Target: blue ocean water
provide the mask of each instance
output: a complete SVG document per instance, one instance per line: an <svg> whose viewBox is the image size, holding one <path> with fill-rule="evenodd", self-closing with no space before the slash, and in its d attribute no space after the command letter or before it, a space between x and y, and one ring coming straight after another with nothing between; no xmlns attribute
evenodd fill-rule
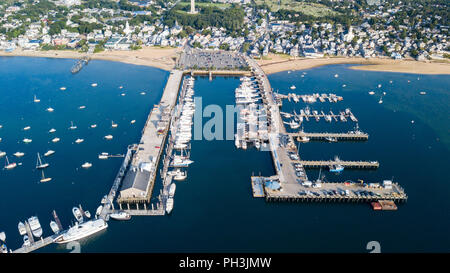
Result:
<svg viewBox="0 0 450 273"><path fill-rule="evenodd" d="M344 101L336 104L318 103L309 106L314 109L338 111L350 107L359 120L360 128L371 135L368 142L325 143L313 142L300 145L300 156L305 159L328 159L338 154L342 159L379 160L380 168L375 171L345 171L339 176L324 172L328 181L356 180L377 181L394 177L407 191L410 199L395 212L375 212L366 204L344 204L270 203L252 197L250 179L251 174L272 175L274 171L270 153L250 149L245 151L236 149L233 141L215 141L197 140L192 142L191 159L195 161L188 170L188 178L177 185L174 208L172 215L161 217L135 217L129 222L110 222L107 230L82 242L81 252L356 252L367 252L366 245L369 241L380 241L382 252L448 252L450 240L447 232L450 226L449 176L445 168L449 162L449 151L432 128L405 105L421 105L422 96L410 96L405 101L401 94L418 91L425 80L429 99L439 102L447 97L441 95L450 82L449 76L429 76L394 73L355 71L344 65L318 67L304 71L278 73L269 76L272 87L283 93L293 92L288 88L293 84L297 85L296 93L331 92L344 96ZM120 164L121 159L97 160L99 152L124 153L127 145L137 142L148 112L160 98L168 73L157 69L94 60L75 77L68 72L74 61L30 58L0 58L0 123L3 127L0 131L0 149L11 154L19 150L26 153L21 165L11 172L0 171L0 229L6 231L8 245L14 249L22 244L17 229L17 222L35 214L40 217L45 234L50 234L49 223L52 209L56 209L64 225L69 225L72 218L71 207L79 204L93 212L110 186ZM223 107L234 104L234 90L240 83L238 78L217 77L210 82L208 78L196 77L195 96L202 96L203 105L216 104ZM47 161L52 165L45 173L55 180L47 184L37 184L40 174L34 170L37 151L42 153L51 148L57 153ZM347 124L310 121L305 124L305 131L345 131L354 126ZM378 104L378 97L366 94L370 90L387 92L383 104ZM303 103L296 104L285 102L282 110L286 112L304 107ZM69 252L65 247L52 245L39 252ZM52 144L48 132L53 126L61 142ZM93 163L92 169L84 170L79 167L85 160ZM67 130L72 119L79 128L74 131ZM33 143L26 145L20 142L24 137L33 138ZM71 143L78 137L85 138L85 142L78 145ZM109 133L115 136L110 143L102 138ZM318 171L307 171L311 179L317 178ZM42 100L38 105L32 102L34 93ZM111 129L111 120L119 124L118 128ZM54 107L54 113L45 112L46 107ZM88 127L93 122L99 125L95 130ZM448 126L448 120L440 120L441 126ZM67 91L59 91L60 86L67 86ZM28 124L32 130L21 131ZM78 110L79 105L86 105L86 109ZM137 121L133 126L129 122L132 118ZM387 88L377 89L378 83ZM145 96L140 95L141 90L147 92ZM90 86L97 81L98 87Z"/></svg>

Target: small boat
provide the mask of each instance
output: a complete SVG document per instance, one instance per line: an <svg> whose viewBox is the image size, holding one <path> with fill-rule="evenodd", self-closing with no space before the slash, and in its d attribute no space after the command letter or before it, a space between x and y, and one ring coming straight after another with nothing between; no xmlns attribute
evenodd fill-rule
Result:
<svg viewBox="0 0 450 273"><path fill-rule="evenodd" d="M52 155L56 152L52 150L50 150L48 151L43 155L47 157Z"/></svg>
<svg viewBox="0 0 450 273"><path fill-rule="evenodd" d="M48 167L50 165L47 163L43 162L41 158L39 153L37 153L37 158L36 169L43 169Z"/></svg>
<svg viewBox="0 0 450 273"><path fill-rule="evenodd" d="M120 211L118 212L109 214L110 218L117 220L121 220L121 221L125 220L129 220L131 219L131 215L128 213L124 211Z"/></svg>
<svg viewBox="0 0 450 273"><path fill-rule="evenodd" d="M98 127L97 126L96 124L93 124L89 127L94 128Z"/></svg>
<svg viewBox="0 0 450 273"><path fill-rule="evenodd" d="M50 107L46 109L46 111L51 112L55 111L54 110L54 109Z"/></svg>
<svg viewBox="0 0 450 273"><path fill-rule="evenodd" d="M68 128L71 130L73 130L77 128L77 126L74 126L73 122L71 120L71 126Z"/></svg>
<svg viewBox="0 0 450 273"><path fill-rule="evenodd" d="M96 210L96 214L97 216L100 215L103 209L103 207L101 204Z"/></svg>
<svg viewBox="0 0 450 273"><path fill-rule="evenodd" d="M88 218L91 218L91 213L88 211L84 211L84 215Z"/></svg>
<svg viewBox="0 0 450 273"><path fill-rule="evenodd" d="M294 86L293 84L290 88L291 90L295 90L296 88L295 84Z"/></svg>
<svg viewBox="0 0 450 273"><path fill-rule="evenodd" d="M85 109L87 107L83 105L84 106L79 106L80 111L81 109Z"/></svg>
<svg viewBox="0 0 450 273"><path fill-rule="evenodd" d="M21 246L25 247L29 247L31 245L28 235L24 235L23 240L23 245Z"/></svg>
<svg viewBox="0 0 450 273"><path fill-rule="evenodd" d="M109 226L103 219L96 219L81 223L76 222L74 226L71 227L55 240L56 243L61 244L80 240L84 238L88 237L105 229Z"/></svg>
<svg viewBox="0 0 450 273"><path fill-rule="evenodd" d="M51 142L55 143L60 141L60 138L57 138L57 137L51 140L53 141Z"/></svg>
<svg viewBox="0 0 450 273"><path fill-rule="evenodd" d="M125 96L125 93L121 93L121 96Z"/></svg>
<svg viewBox="0 0 450 273"><path fill-rule="evenodd" d="M6 154L6 152L2 151L0 151L0 158L5 156Z"/></svg>
<svg viewBox="0 0 450 273"><path fill-rule="evenodd" d="M425 95L428 94L424 91L421 91L420 94L421 95Z"/></svg>
<svg viewBox="0 0 450 273"><path fill-rule="evenodd" d="M40 102L40 99L37 99L36 95L34 95L34 102L36 103Z"/></svg>
<svg viewBox="0 0 450 273"><path fill-rule="evenodd" d="M25 131L29 130L32 128L29 126L27 126L22 129Z"/></svg>
<svg viewBox="0 0 450 273"><path fill-rule="evenodd" d="M133 120L129 123L133 124L137 121L135 120Z"/></svg>
<svg viewBox="0 0 450 273"><path fill-rule="evenodd" d="M330 142L337 142L337 138L333 137L327 137L324 139Z"/></svg>
<svg viewBox="0 0 450 273"><path fill-rule="evenodd" d="M118 125L112 121L112 128L117 128Z"/></svg>
<svg viewBox="0 0 450 273"><path fill-rule="evenodd" d="M88 162L85 162L84 165L83 163L81 167L86 169L92 167L92 164Z"/></svg>
<svg viewBox="0 0 450 273"><path fill-rule="evenodd" d="M50 226L52 230L55 234L57 234L61 231L60 230L56 222L55 221L51 221L50 224Z"/></svg>
<svg viewBox="0 0 450 273"><path fill-rule="evenodd" d="M378 103L381 104L383 103L383 101L381 97Z"/></svg>
<svg viewBox="0 0 450 273"><path fill-rule="evenodd" d="M31 143L32 141L32 139L25 138L24 140L23 138L23 142L26 143Z"/></svg>
<svg viewBox="0 0 450 273"><path fill-rule="evenodd" d="M106 140L110 140L113 139L113 136L111 135L107 135L104 137Z"/></svg>
<svg viewBox="0 0 450 273"><path fill-rule="evenodd" d="M81 212L79 208L77 207L73 207L72 210L72 212L77 221L81 223L82 221L83 223L83 217Z"/></svg>
<svg viewBox="0 0 450 273"><path fill-rule="evenodd" d="M98 158L104 160L109 158L108 153L103 153L99 155Z"/></svg>
<svg viewBox="0 0 450 273"><path fill-rule="evenodd" d="M39 238L41 237L43 232L39 220L37 216L33 216L28 219L28 222L33 235L37 238Z"/></svg>
<svg viewBox="0 0 450 273"><path fill-rule="evenodd" d="M172 198L168 198L166 202L166 211L169 215L173 209L174 201L174 199Z"/></svg>
<svg viewBox="0 0 450 273"><path fill-rule="evenodd" d="M374 91L370 91L369 93L368 91L369 95L374 95L376 93Z"/></svg>
<svg viewBox="0 0 450 273"><path fill-rule="evenodd" d="M146 93L144 92L139 93L142 95L146 95Z"/></svg>
<svg viewBox="0 0 450 273"><path fill-rule="evenodd" d="M304 143L306 143L310 141L310 138L306 137L299 137L298 136L297 141Z"/></svg>
<svg viewBox="0 0 450 273"><path fill-rule="evenodd" d="M337 78L340 76L337 74L335 74L334 77Z"/></svg>
<svg viewBox="0 0 450 273"><path fill-rule="evenodd" d="M345 168L341 165L337 164L338 165L334 165L330 166L330 172L337 173L339 173L343 171L344 169Z"/></svg>
<svg viewBox="0 0 450 273"><path fill-rule="evenodd" d="M22 152L17 152L13 154L14 156L18 157L22 157L26 154Z"/></svg>
<svg viewBox="0 0 450 273"><path fill-rule="evenodd" d="M173 178L174 180L179 181L185 180L187 177L187 173L185 170L184 172L180 170L178 170L175 174Z"/></svg>
<svg viewBox="0 0 450 273"><path fill-rule="evenodd" d="M61 87L60 90L62 91L66 90L66 87Z"/></svg>
<svg viewBox="0 0 450 273"><path fill-rule="evenodd" d="M123 86L119 86L119 89L123 89Z"/></svg>
<svg viewBox="0 0 450 273"><path fill-rule="evenodd" d="M44 172L42 169L42 177L40 181L42 183L48 182L52 180L52 178L46 178L44 174Z"/></svg>
<svg viewBox="0 0 450 273"><path fill-rule="evenodd" d="M173 198L175 194L176 189L176 185L175 183L171 183L169 189L169 198Z"/></svg>
<svg viewBox="0 0 450 273"><path fill-rule="evenodd" d="M75 143L78 144L84 142L84 139L81 139L79 138L75 140Z"/></svg>
<svg viewBox="0 0 450 273"><path fill-rule="evenodd" d="M380 84L378 84L378 88L381 88L383 86Z"/></svg>
<svg viewBox="0 0 450 273"><path fill-rule="evenodd" d="M95 87L99 84L95 83L92 83L91 86L93 87Z"/></svg>
<svg viewBox="0 0 450 273"><path fill-rule="evenodd" d="M49 133L53 133L56 132L56 129L52 128L49 130Z"/></svg>
<svg viewBox="0 0 450 273"><path fill-rule="evenodd" d="M22 236L26 234L27 233L25 225L23 222L19 222L18 225L19 234Z"/></svg>

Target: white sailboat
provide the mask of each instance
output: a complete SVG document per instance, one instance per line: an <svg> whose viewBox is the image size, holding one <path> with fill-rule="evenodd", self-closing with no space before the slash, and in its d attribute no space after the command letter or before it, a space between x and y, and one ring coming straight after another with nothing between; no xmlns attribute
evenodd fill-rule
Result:
<svg viewBox="0 0 450 273"><path fill-rule="evenodd" d="M15 163L10 163L7 156L6 157L5 165L4 169L9 170L15 168L17 165L17 163L13 162Z"/></svg>
<svg viewBox="0 0 450 273"><path fill-rule="evenodd" d="M43 169L48 167L50 165L47 163L43 162L41 158L39 153L37 153L37 158L36 169Z"/></svg>
<svg viewBox="0 0 450 273"><path fill-rule="evenodd" d="M46 178L44 174L44 172L42 169L42 177L40 181L42 183L48 182L52 180L52 178Z"/></svg>
<svg viewBox="0 0 450 273"><path fill-rule="evenodd" d="M36 103L40 102L40 99L37 99L36 95L34 95L34 102Z"/></svg>
<svg viewBox="0 0 450 273"><path fill-rule="evenodd" d="M71 126L68 128L71 130L73 130L77 128L77 126L74 126L73 122L71 120Z"/></svg>

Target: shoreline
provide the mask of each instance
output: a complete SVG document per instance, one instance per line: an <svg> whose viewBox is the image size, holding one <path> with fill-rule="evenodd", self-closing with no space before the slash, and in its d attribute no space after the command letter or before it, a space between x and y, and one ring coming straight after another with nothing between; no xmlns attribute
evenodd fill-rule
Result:
<svg viewBox="0 0 450 273"><path fill-rule="evenodd" d="M148 66L158 68L163 70L170 71L175 65L178 57L179 49L174 48L145 47L141 49L132 51L107 51L91 54L90 55L91 60L102 60L119 62L136 65ZM17 49L10 53L0 52L0 57L28 57L51 58L74 59L78 59L87 55L87 53L82 53L77 51L65 50L34 51L26 51L19 49Z"/></svg>
<svg viewBox="0 0 450 273"><path fill-rule="evenodd" d="M269 59L263 60L256 60L266 74L271 74L291 70L302 70L326 65L339 64L357 64L362 66L351 66L350 69L370 71L390 72L420 74L437 75L450 75L450 62L446 60L440 62L432 61L397 60L382 58L370 58L368 59L360 57L329 57L310 59L309 58L293 59L287 56L282 56L273 54L269 54Z"/></svg>
<svg viewBox="0 0 450 273"><path fill-rule="evenodd" d="M450 75L450 60L435 61L396 60L384 58L340 57L306 58L292 58L288 56L273 54L269 54L267 59L256 60L266 74L271 74L291 70L301 70L308 69L325 65L342 64L356 64L359 66L351 66L350 69L369 71L421 74L436 75ZM168 71L173 69L182 49L176 48L145 47L141 49L133 51L107 51L91 54L90 56L92 60L102 60L119 62L136 65L148 66L157 68ZM30 57L57 58L78 59L87 55L78 51L64 50L34 51L26 51L17 49L12 52L8 53L0 51L0 57Z"/></svg>

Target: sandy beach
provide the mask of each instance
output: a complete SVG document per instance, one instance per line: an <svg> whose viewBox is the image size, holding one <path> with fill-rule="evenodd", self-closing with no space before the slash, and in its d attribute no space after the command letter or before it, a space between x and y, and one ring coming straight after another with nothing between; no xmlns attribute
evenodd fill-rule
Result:
<svg viewBox="0 0 450 273"><path fill-rule="evenodd" d="M91 54L91 59L115 61L120 62L137 65L140 65L156 67L165 70L171 70L175 65L180 49L172 48L144 47L143 49L132 51L104 51L99 53ZM0 56L21 56L36 57L59 58L69 58L76 59L84 56L87 54L69 50L31 51L25 51L17 49L10 53L0 52Z"/></svg>
<svg viewBox="0 0 450 273"><path fill-rule="evenodd" d="M445 61L440 62L432 61L425 62L412 60L398 60L379 58L371 58L369 59L357 57L351 58L340 57L324 58L311 59L305 58L299 58L293 59L288 56L269 54L267 58L258 60L258 63L267 74L290 70L301 70L324 65L335 64L358 64L362 66L353 66L352 69L376 71L399 72L421 74L443 74L450 75L450 61Z"/></svg>

